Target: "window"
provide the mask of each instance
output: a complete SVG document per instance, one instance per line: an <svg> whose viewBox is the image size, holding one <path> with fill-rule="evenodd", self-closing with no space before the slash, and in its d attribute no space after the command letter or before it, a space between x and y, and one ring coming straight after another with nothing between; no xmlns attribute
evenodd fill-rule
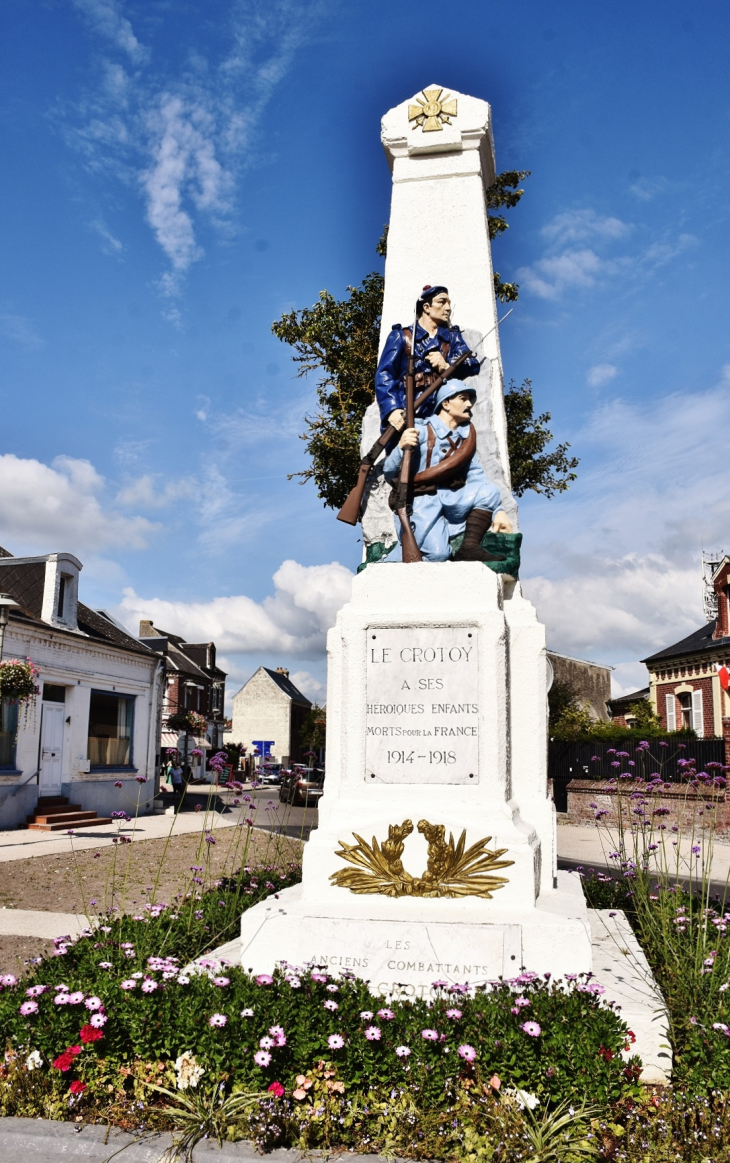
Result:
<svg viewBox="0 0 730 1163"><path fill-rule="evenodd" d="M90 701L88 751L91 768L131 766L132 761L132 741L134 697L92 690Z"/></svg>
<svg viewBox="0 0 730 1163"><path fill-rule="evenodd" d="M57 610L57 616L60 620L64 618L65 606L65 601L68 578L67 575L62 574L59 580L59 584Z"/></svg>
<svg viewBox="0 0 730 1163"><path fill-rule="evenodd" d="M45 683L43 685L43 701L50 702L65 703L66 693L66 688L60 685Z"/></svg>
<svg viewBox="0 0 730 1163"><path fill-rule="evenodd" d="M0 700L0 768L15 769L15 750L18 720L18 703L7 700Z"/></svg>
<svg viewBox="0 0 730 1163"><path fill-rule="evenodd" d="M680 706L681 720L679 726L681 730L689 730L693 728L692 715L692 696L690 692L686 692L677 696Z"/></svg>

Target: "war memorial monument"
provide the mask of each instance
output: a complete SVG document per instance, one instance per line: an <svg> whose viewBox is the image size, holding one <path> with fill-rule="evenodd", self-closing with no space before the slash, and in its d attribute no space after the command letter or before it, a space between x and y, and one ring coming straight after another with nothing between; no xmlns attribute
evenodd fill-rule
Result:
<svg viewBox="0 0 730 1163"><path fill-rule="evenodd" d="M496 174L490 108L485 101L433 86L389 111L382 120L382 141L393 179L377 398L364 418L361 487L342 520L361 520L366 559L328 637L327 779L317 827L304 849L303 882L243 914L240 957L244 968L269 972L277 962L324 964L369 979L372 989L388 996L428 996L434 981L473 983L530 970L558 975L592 969L591 933L579 879L557 871L555 811L547 787L547 672L544 629L516 580L519 540L516 505L511 495L499 340L485 194Z"/></svg>

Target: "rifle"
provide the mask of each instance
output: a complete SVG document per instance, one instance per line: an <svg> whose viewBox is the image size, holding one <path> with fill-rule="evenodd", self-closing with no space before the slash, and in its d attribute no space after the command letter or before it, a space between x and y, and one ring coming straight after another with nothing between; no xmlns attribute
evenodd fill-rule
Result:
<svg viewBox="0 0 730 1163"><path fill-rule="evenodd" d="M400 474L396 490L396 498L395 509L402 526L401 542L403 563L414 563L423 561L422 554L417 544L410 519L413 499L413 487L411 467L414 449L406 448L403 453ZM405 429L413 428L415 424L415 383L416 337L418 313L416 308L405 380L406 410Z"/></svg>

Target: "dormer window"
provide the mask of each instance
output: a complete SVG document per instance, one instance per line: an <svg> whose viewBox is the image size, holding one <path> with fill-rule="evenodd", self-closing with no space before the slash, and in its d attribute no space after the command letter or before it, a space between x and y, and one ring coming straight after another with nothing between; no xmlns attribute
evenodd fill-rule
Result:
<svg viewBox="0 0 730 1163"><path fill-rule="evenodd" d="M59 581L57 612L57 616L60 620L64 620L65 614L66 594L67 586L71 579L65 574L61 574Z"/></svg>

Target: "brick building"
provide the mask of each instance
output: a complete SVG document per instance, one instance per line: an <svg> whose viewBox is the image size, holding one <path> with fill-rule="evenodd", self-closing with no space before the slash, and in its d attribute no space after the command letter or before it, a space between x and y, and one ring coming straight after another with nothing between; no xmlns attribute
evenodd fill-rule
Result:
<svg viewBox="0 0 730 1163"><path fill-rule="evenodd" d="M187 643L181 637L157 628L148 620L141 620L139 631L139 641L164 660L165 676L161 742L162 748L182 747L180 734L167 728L165 720L170 716L183 711L193 711L202 715L209 723L205 735L189 736L188 749L219 750L223 744L225 684L226 674L216 663L216 647L214 643Z"/></svg>
<svg viewBox="0 0 730 1163"><path fill-rule="evenodd" d="M670 731L688 727L693 728L699 737L721 737L730 731L730 698L722 686L720 667L730 667L730 557L724 555L711 576L717 616L687 637L643 660L649 671L651 701L665 728Z"/></svg>

